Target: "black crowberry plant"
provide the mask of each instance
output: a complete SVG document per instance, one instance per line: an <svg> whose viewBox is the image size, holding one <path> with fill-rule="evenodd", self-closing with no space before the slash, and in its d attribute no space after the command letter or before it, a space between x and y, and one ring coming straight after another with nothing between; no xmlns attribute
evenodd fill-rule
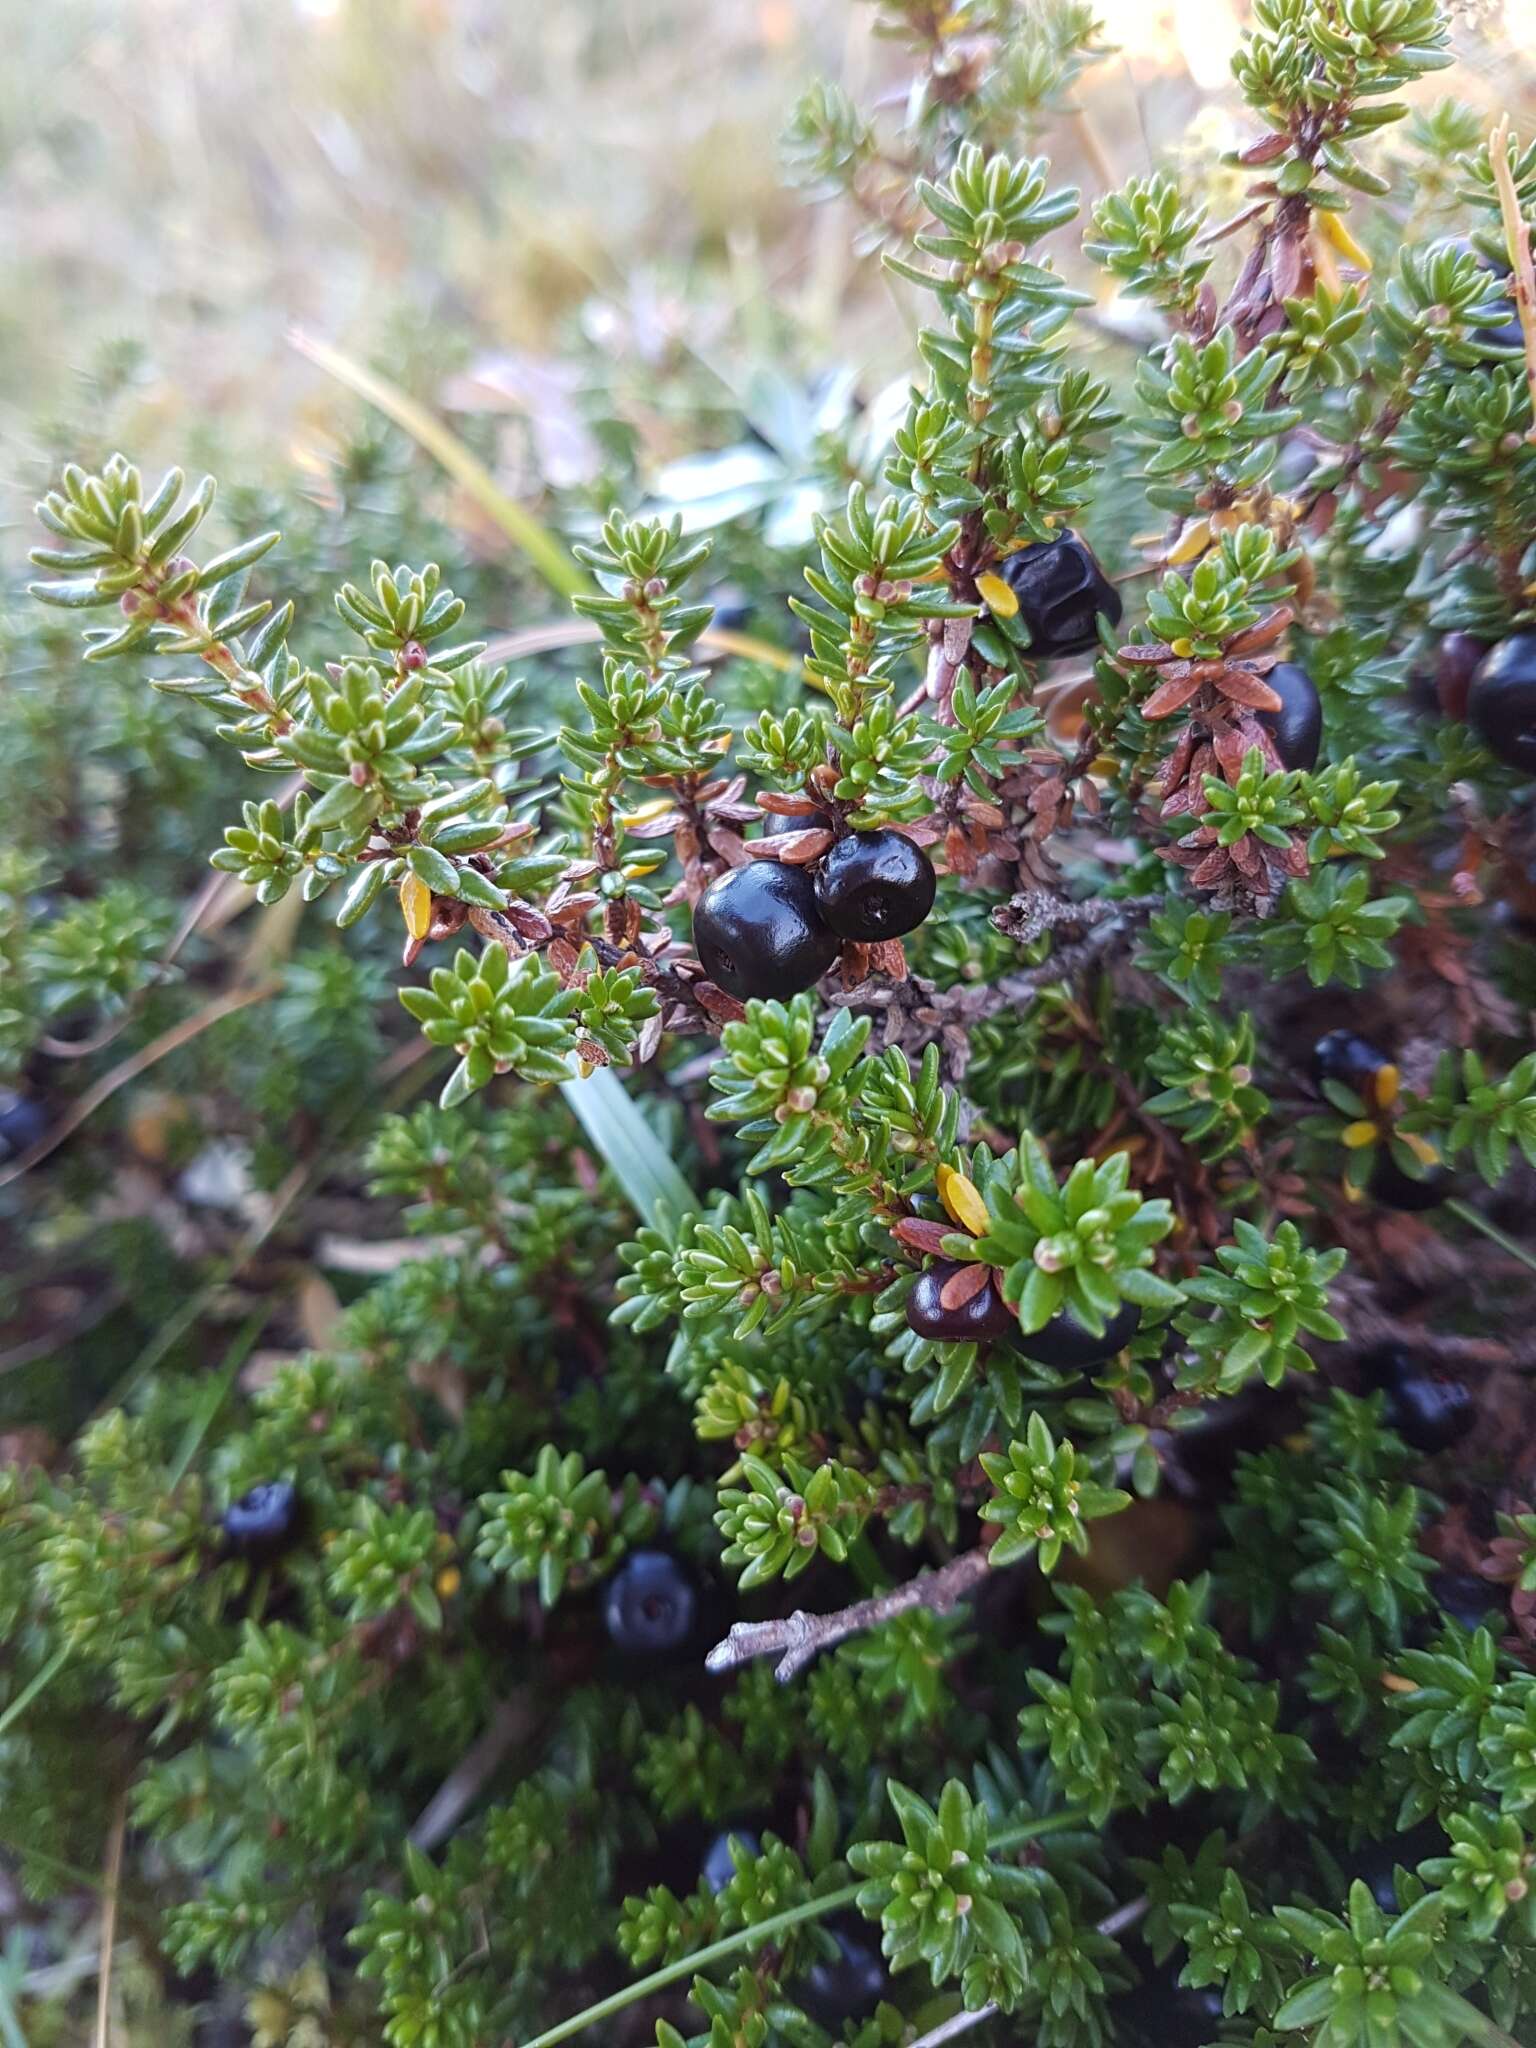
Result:
<svg viewBox="0 0 1536 2048"><path fill-rule="evenodd" d="M473 2048L652 2038L663 2048L906 2048L938 2039L1098 2048L1114 2039L1423 2048L1536 2039L1536 1421L1530 1221L1536 1189L1536 756L1536 149L1421 91L1451 55L1439 0L1257 0L1233 69L1247 110L1223 218L1168 168L1083 202L1036 152L1104 47L1090 6L877 0L912 86L868 113L823 84L790 117L791 169L855 208L917 330L896 416L822 437L811 554L747 637L715 617L721 564L678 516L563 506L574 557L537 551L580 615L579 656L510 677L429 555L286 598L274 531L210 544L214 483L68 465L41 505L38 600L87 617L82 658L136 706L172 806L178 745L234 791L205 851L264 910L324 900L340 935L216 1003L277 1002L274 1050L247 1021L240 1073L262 1131L303 1130L311 1164L253 1148L259 1221L200 1293L186 1289L129 1192L105 1220L115 1293L164 1292L170 1329L48 1430L8 1436L0 1483L4 1849L59 1912L105 1853L113 1915L147 1976L242 2010L263 2048ZM145 1065L193 1039L174 908L155 875L45 876L22 848L0 861L0 1188L53 1154L34 1076L133 1029ZM305 1303L304 1341L251 1356L271 1303L218 1360L190 1344L285 1216L366 1132L373 1191L410 1235L347 1253L373 1284ZM22 1185L52 1270L69 1267L93 1180L79 1149ZM761 593L785 567L751 512L720 536L724 566ZM126 1129L142 1160L188 1159L174 1113ZM415 1040L377 1002L390 947ZM226 1086L210 1053L186 1094ZM404 1109L418 1067L438 1103Z"/></svg>

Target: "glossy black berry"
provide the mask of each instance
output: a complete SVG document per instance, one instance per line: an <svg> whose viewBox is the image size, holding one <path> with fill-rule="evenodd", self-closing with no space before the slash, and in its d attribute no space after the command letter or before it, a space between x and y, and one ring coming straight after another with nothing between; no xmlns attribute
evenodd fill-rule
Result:
<svg viewBox="0 0 1536 2048"><path fill-rule="evenodd" d="M1066 533L1055 541L1031 545L1000 563L1000 573L1018 599L1020 617L1030 635L1030 653L1039 658L1052 658L1086 651L1098 645L1098 620L1101 615L1116 625L1123 615L1123 602L1090 549L1076 534Z"/></svg>
<svg viewBox="0 0 1536 2048"><path fill-rule="evenodd" d="M1500 1584L1486 1580L1474 1572L1448 1569L1433 1573L1426 1584L1442 1615L1470 1632L1485 1627L1498 1634L1504 1627L1505 1588Z"/></svg>
<svg viewBox="0 0 1536 2048"><path fill-rule="evenodd" d="M798 2003L810 2017L829 2030L840 2030L845 2022L867 2016L889 1991L890 1982L885 1963L878 1950L863 1938L834 1926L830 1931L838 1952L835 1958L818 1958L792 1989Z"/></svg>
<svg viewBox="0 0 1536 2048"><path fill-rule="evenodd" d="M833 820L827 813L818 809L808 813L795 816L771 812L765 814L763 837L774 837L811 830L833 830Z"/></svg>
<svg viewBox="0 0 1536 2048"><path fill-rule="evenodd" d="M907 1299L906 1314L909 1326L919 1335L934 1342L986 1342L1009 1336L1018 1339L1018 1322L991 1281L960 1308L946 1309L939 1298L944 1285L961 1270L958 1264L940 1260L918 1277Z"/></svg>
<svg viewBox="0 0 1536 2048"><path fill-rule="evenodd" d="M673 1651L688 1641L694 1630L698 1609L697 1590L676 1560L663 1551L635 1551L607 1582L603 1605L604 1623L613 1646L626 1654L651 1655Z"/></svg>
<svg viewBox="0 0 1536 2048"><path fill-rule="evenodd" d="M1419 1212L1435 1208L1445 1201L1453 1189L1453 1176L1442 1166L1432 1166L1417 1178L1401 1168L1384 1145L1377 1148L1377 1156L1367 1183L1367 1192L1376 1201L1388 1207L1407 1212Z"/></svg>
<svg viewBox="0 0 1536 2048"><path fill-rule="evenodd" d="M840 949L837 935L827 928L818 912L814 884L804 867L757 859L742 868L729 870L710 884L693 910L693 941L707 977L736 998L786 999L810 987L831 967Z"/></svg>
<svg viewBox="0 0 1536 2048"><path fill-rule="evenodd" d="M836 842L818 864L815 883L816 900L826 924L842 938L869 943L898 937L920 926L933 905L936 875L927 853L906 835L889 829L848 834Z"/></svg>
<svg viewBox="0 0 1536 2048"><path fill-rule="evenodd" d="M1315 1043L1312 1056L1312 1074L1319 1087L1323 1081L1333 1081L1350 1089L1370 1107L1372 1100L1371 1085L1377 1073L1392 1062L1381 1049L1357 1034L1346 1029L1338 1029L1328 1033Z"/></svg>
<svg viewBox="0 0 1536 2048"><path fill-rule="evenodd" d="M1070 1310L1061 1312L1037 1332L1016 1335L1017 1348L1030 1358L1057 1369L1084 1370L1101 1363L1118 1353L1138 1330L1142 1314L1138 1305L1124 1302L1100 1335L1093 1335Z"/></svg>
<svg viewBox="0 0 1536 2048"><path fill-rule="evenodd" d="M733 1829L715 1836L706 1849L700 1865L700 1881L712 1895L718 1895L736 1874L736 1864L731 1854L732 1841L749 1858L754 1859L761 1855L761 1841L755 1833L744 1829Z"/></svg>
<svg viewBox="0 0 1536 2048"><path fill-rule="evenodd" d="M1478 1411L1472 1391L1462 1383L1422 1373L1403 1377L1388 1389L1386 1416L1388 1424L1413 1448L1429 1456L1447 1449L1462 1440L1475 1426Z"/></svg>
<svg viewBox="0 0 1536 2048"><path fill-rule="evenodd" d="M295 1487L285 1480L257 1484L230 1505L223 1518L223 1529L231 1547L241 1554L254 1557L274 1554L290 1542L298 1532L301 1519L301 1504Z"/></svg>
<svg viewBox="0 0 1536 2048"><path fill-rule="evenodd" d="M1501 640L1480 663L1467 696L1467 718L1491 753L1505 763L1529 775L1536 775L1536 632L1520 632Z"/></svg>
<svg viewBox="0 0 1536 2048"><path fill-rule="evenodd" d="M1283 769L1310 771L1317 763L1323 729L1322 706L1317 687L1309 672L1298 664L1282 661L1262 677L1281 699L1279 710L1257 712L1258 723L1268 731Z"/></svg>
<svg viewBox="0 0 1536 2048"><path fill-rule="evenodd" d="M47 1112L33 1099L10 1091L0 1090L0 1162L32 1149L46 1133L50 1123Z"/></svg>
<svg viewBox="0 0 1536 2048"><path fill-rule="evenodd" d="M1463 631L1452 631L1443 635L1437 646L1432 680L1436 703L1446 717L1462 722L1467 719L1470 688L1477 670L1490 651L1490 642Z"/></svg>

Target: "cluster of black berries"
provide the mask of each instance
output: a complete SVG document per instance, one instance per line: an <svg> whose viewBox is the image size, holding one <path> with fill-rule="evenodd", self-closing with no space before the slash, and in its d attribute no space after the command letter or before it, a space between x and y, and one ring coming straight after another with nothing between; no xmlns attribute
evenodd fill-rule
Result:
<svg viewBox="0 0 1536 2048"><path fill-rule="evenodd" d="M815 863L795 864L766 857L720 875L703 893L693 914L694 945L706 973L715 984L737 998L785 999L814 985L832 965L845 941L870 943L898 938L920 926L933 906L936 873L925 851L900 831L883 829L845 834ZM768 831L827 829L831 823L822 812L773 823Z"/></svg>
<svg viewBox="0 0 1536 2048"><path fill-rule="evenodd" d="M1360 1098L1369 1117L1387 1108L1390 1098L1383 1088L1390 1075L1391 1093L1395 1093L1396 1067L1385 1052L1356 1033L1342 1028L1325 1034L1313 1047L1312 1074L1319 1087L1325 1080L1340 1083ZM1386 1145L1381 1146L1367 1182L1367 1193L1386 1206L1407 1211L1428 1210L1444 1202L1452 1191L1452 1177L1443 1166L1429 1166L1419 1178L1406 1173L1395 1161Z"/></svg>

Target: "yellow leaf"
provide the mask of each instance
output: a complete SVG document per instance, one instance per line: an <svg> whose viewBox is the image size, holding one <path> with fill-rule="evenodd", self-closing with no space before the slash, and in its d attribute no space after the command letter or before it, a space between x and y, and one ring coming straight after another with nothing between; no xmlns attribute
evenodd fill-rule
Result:
<svg viewBox="0 0 1536 2048"><path fill-rule="evenodd" d="M985 1202L975 1184L964 1174L941 1164L936 1171L937 1187L941 1203L952 1220L973 1236L983 1236L989 1228L989 1220Z"/></svg>
<svg viewBox="0 0 1536 2048"><path fill-rule="evenodd" d="M1373 267L1371 258L1355 238L1341 215L1326 209L1318 209L1315 218L1325 238L1349 264L1368 275Z"/></svg>
<svg viewBox="0 0 1536 2048"><path fill-rule="evenodd" d="M430 929L432 918L432 894L425 882L413 872L408 872L403 879L400 888L401 909L407 931L412 939L424 940Z"/></svg>
<svg viewBox="0 0 1536 2048"><path fill-rule="evenodd" d="M451 1599L457 1594L462 1583L462 1575L457 1566L449 1566L440 1571L436 1577L435 1588L439 1596L444 1599Z"/></svg>
<svg viewBox="0 0 1536 2048"><path fill-rule="evenodd" d="M1372 1078L1372 1094L1377 1107L1384 1109L1389 1107L1397 1100L1400 1084L1400 1074L1396 1065L1388 1062L1377 1068Z"/></svg>
<svg viewBox="0 0 1536 2048"><path fill-rule="evenodd" d="M1369 1120L1360 1120L1351 1123L1346 1127L1342 1135L1342 1141L1347 1148L1353 1150L1365 1148L1375 1143L1379 1135L1376 1124Z"/></svg>
<svg viewBox="0 0 1536 2048"><path fill-rule="evenodd" d="M980 574L975 580L977 589L989 609L995 616L1009 618L1016 616L1019 610L1019 603L1016 594L1003 578L991 572Z"/></svg>
<svg viewBox="0 0 1536 2048"><path fill-rule="evenodd" d="M1181 636L1170 643L1172 652L1181 659L1188 659L1193 655L1194 645L1193 640L1186 636Z"/></svg>
<svg viewBox="0 0 1536 2048"><path fill-rule="evenodd" d="M1427 1168L1433 1168L1441 1163L1440 1155L1433 1144L1418 1134L1400 1130L1396 1134L1400 1142L1407 1146L1419 1163Z"/></svg>
<svg viewBox="0 0 1536 2048"><path fill-rule="evenodd" d="M1186 523L1177 542L1166 558L1170 565L1176 566L1186 564L1195 560L1209 547L1212 535L1211 520L1203 518Z"/></svg>

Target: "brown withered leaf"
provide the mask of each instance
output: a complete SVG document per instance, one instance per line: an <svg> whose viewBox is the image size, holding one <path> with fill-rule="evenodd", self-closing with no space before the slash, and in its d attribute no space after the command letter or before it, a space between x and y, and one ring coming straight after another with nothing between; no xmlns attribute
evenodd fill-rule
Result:
<svg viewBox="0 0 1536 2048"><path fill-rule="evenodd" d="M908 972L904 946L899 938L873 942L868 949L868 972L883 974L895 982L905 981Z"/></svg>
<svg viewBox="0 0 1536 2048"><path fill-rule="evenodd" d="M749 866L756 856L754 848L737 833L724 824L711 824L708 834L709 846L733 869Z"/></svg>
<svg viewBox="0 0 1536 2048"><path fill-rule="evenodd" d="M940 1304L946 1311L953 1311L963 1307L983 1291L991 1280L992 1270L989 1266L977 1263L964 1265L945 1283L940 1292Z"/></svg>
<svg viewBox="0 0 1536 2048"><path fill-rule="evenodd" d="M1223 727L1214 733L1212 742L1217 762L1224 777L1231 784L1235 785L1239 778L1247 751L1254 742L1242 723Z"/></svg>
<svg viewBox="0 0 1536 2048"><path fill-rule="evenodd" d="M1163 680L1141 706L1141 715L1145 719L1154 721L1169 716L1191 700L1203 686L1204 678L1190 674L1188 664L1178 664L1181 673L1176 673L1171 665L1167 679Z"/></svg>
<svg viewBox="0 0 1536 2048"><path fill-rule="evenodd" d="M512 897L507 903L503 915L520 937L534 943L542 943L552 935L553 925L549 917L542 912ZM596 902L595 896L589 900Z"/></svg>
<svg viewBox="0 0 1536 2048"><path fill-rule="evenodd" d="M692 991L701 1007L711 1016L725 1022L738 1020L745 1017L745 1004L707 979L694 984Z"/></svg>
<svg viewBox="0 0 1536 2048"><path fill-rule="evenodd" d="M1239 666L1226 667L1216 681L1216 686L1225 697L1250 709L1262 711L1278 711L1282 706L1282 700L1274 689L1251 671Z"/></svg>
<svg viewBox="0 0 1536 2048"><path fill-rule="evenodd" d="M1123 663L1134 665L1162 665L1173 659L1171 648L1166 643L1157 642L1146 645L1127 645L1118 649L1116 658Z"/></svg>
<svg viewBox="0 0 1536 2048"><path fill-rule="evenodd" d="M1226 849L1215 847L1191 871L1191 879L1195 886L1205 888L1214 887L1224 880L1230 871L1231 866Z"/></svg>

